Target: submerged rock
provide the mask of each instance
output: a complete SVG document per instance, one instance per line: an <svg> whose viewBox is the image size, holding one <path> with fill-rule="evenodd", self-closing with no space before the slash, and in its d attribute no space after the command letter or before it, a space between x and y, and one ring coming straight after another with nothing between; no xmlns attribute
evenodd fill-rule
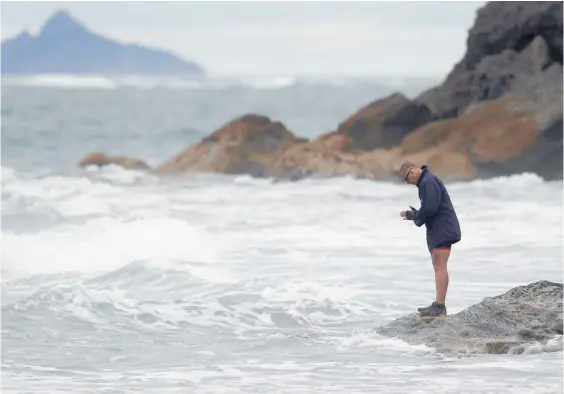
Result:
<svg viewBox="0 0 564 394"><path fill-rule="evenodd" d="M399 318L384 326L376 328L376 332L381 335L398 338L414 345L424 344L445 353L475 353L504 354L543 351L562 351L563 317L563 284L546 281L539 281L528 285L514 288L501 295L486 298L481 302L445 318L423 319L415 314Z"/></svg>
<svg viewBox="0 0 564 394"><path fill-rule="evenodd" d="M149 170L150 168L144 161L140 159L122 156L109 156L104 153L98 152L94 152L86 155L78 164L80 167L95 166L101 167L109 165L116 165L128 169L145 170Z"/></svg>

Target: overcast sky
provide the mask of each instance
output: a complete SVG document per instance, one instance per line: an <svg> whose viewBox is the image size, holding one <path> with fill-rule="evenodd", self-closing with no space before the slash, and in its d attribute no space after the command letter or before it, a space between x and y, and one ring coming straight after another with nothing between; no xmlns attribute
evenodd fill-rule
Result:
<svg viewBox="0 0 564 394"><path fill-rule="evenodd" d="M477 9L486 2L463 2L453 1L431 2L222 2L209 1L205 2L2 2L2 40L15 35L25 29L36 34L47 18L58 9L67 9L91 30L122 42L137 43L169 50L182 57L202 64L210 74L279 74L421 76L443 77L464 54L468 29L472 26Z"/></svg>

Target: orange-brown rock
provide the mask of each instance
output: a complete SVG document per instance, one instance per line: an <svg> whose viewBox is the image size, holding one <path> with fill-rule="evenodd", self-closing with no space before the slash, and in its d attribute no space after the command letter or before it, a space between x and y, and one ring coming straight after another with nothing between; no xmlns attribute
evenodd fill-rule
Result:
<svg viewBox="0 0 564 394"><path fill-rule="evenodd" d="M373 102L352 115L340 124L337 131L351 138L352 142L352 147L365 150L371 150L380 147L388 148L398 144L404 136L416 128L429 122L432 118L431 112L425 105L417 104L413 102L400 93L395 93Z"/></svg>
<svg viewBox="0 0 564 394"><path fill-rule="evenodd" d="M342 132L334 131L320 136L313 141L313 144L320 145L332 150L337 151L351 151L358 150L354 146L354 142L352 138L346 134Z"/></svg>
<svg viewBox="0 0 564 394"><path fill-rule="evenodd" d="M135 169L148 170L149 166L143 161L139 159L121 156L109 156L100 152L88 153L79 163L78 162L79 166L84 167L93 165L101 167L113 164L129 169Z"/></svg>
<svg viewBox="0 0 564 394"><path fill-rule="evenodd" d="M401 162L410 161L420 164L425 164L435 173L445 181L458 181L475 179L479 175L477 169L467 154L462 151L452 150L446 146L440 146L428 149L409 155L402 152L399 155ZM397 172L401 164L396 163L393 169Z"/></svg>
<svg viewBox="0 0 564 394"><path fill-rule="evenodd" d="M412 157L423 156L427 164L439 173L454 175L466 174L470 178L482 176L516 173L527 171L536 172L550 178L561 176L562 146L562 93L555 90L551 93L547 90L538 95L541 85L521 93L510 93L490 102L483 103L471 112L453 119L440 120L421 127L406 137L402 142L400 155Z"/></svg>
<svg viewBox="0 0 564 394"><path fill-rule="evenodd" d="M306 143L293 146L281 153L271 164L273 170L272 175L280 177L299 178L306 175L313 174L338 175L353 174L362 175L363 171L361 164L356 159L355 154L332 149L321 143Z"/></svg>
<svg viewBox="0 0 564 394"><path fill-rule="evenodd" d="M534 119L529 115L524 117L512 114L507 108L511 97L507 96L487 104L471 113L455 118L437 121L424 126L416 130L405 138L401 144L404 154L413 154L432 147L441 146L445 149L462 150L472 155L478 160L487 160L488 156L494 159L496 155L500 159L516 155L530 144L530 140L535 138L534 127Z"/></svg>
<svg viewBox="0 0 564 394"><path fill-rule="evenodd" d="M305 142L305 140L297 138L281 122L271 121L268 117L250 114L236 119L224 125L209 136L179 153L156 168L155 173L170 173L186 171L195 171L216 172L232 174L249 174L255 176L267 176L272 163L280 153L291 146Z"/></svg>
<svg viewBox="0 0 564 394"><path fill-rule="evenodd" d="M397 147L388 149L380 148L370 151L366 151L361 153L357 156L357 160L361 163L362 167L365 171L366 177L376 180L385 180L397 178L398 174L399 168L404 160L399 155L401 150Z"/></svg>

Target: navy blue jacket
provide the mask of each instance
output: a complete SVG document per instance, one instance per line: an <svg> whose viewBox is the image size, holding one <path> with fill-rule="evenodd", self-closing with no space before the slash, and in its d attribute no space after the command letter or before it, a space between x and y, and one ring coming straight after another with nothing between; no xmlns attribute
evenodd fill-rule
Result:
<svg viewBox="0 0 564 394"><path fill-rule="evenodd" d="M421 166L423 171L417 182L417 186L419 190L419 197L421 204L421 208L415 212L413 220L415 224L419 227L425 224L427 232L427 244L430 252L436 247L445 242L455 243L461 240L461 231L459 222L454 208L451 202L450 197L442 181L425 166Z"/></svg>

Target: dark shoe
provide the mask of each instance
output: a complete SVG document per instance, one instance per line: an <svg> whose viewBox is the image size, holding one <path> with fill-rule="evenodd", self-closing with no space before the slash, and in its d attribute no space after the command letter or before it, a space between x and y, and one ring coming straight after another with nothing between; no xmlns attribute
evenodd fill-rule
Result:
<svg viewBox="0 0 564 394"><path fill-rule="evenodd" d="M419 312L419 316L422 317L442 317L447 316L447 312L446 307L444 304L440 305L435 302L433 302L430 306L420 311Z"/></svg>
<svg viewBox="0 0 564 394"><path fill-rule="evenodd" d="M421 307L417 308L417 311L420 312L430 308L433 306L434 302L432 304L426 307Z"/></svg>

